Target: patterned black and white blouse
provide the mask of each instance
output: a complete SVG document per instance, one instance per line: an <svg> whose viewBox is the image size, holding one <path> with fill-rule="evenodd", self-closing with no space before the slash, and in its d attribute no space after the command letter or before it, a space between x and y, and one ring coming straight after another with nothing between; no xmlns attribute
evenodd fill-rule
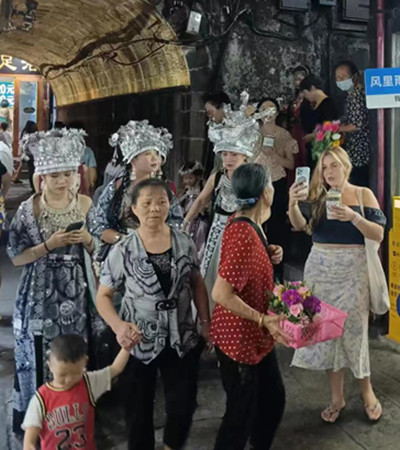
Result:
<svg viewBox="0 0 400 450"><path fill-rule="evenodd" d="M192 273L199 270L197 252L191 239L185 234L171 227L172 244L170 258L170 288L167 296L154 267L155 262L146 251L136 230L123 241L113 246L102 268L100 283L115 290L124 285L125 290L120 310L120 315L123 320L135 323L143 333L141 343L134 347L131 353L144 364L148 364L157 357L168 344L182 357L197 345L200 337L196 330L196 325L193 317L191 303L194 297L191 282Z"/></svg>
<svg viewBox="0 0 400 450"><path fill-rule="evenodd" d="M344 146L345 149L349 155L349 156L354 167L360 167L368 165L370 157L370 140L369 119L368 110L365 101L365 91L363 86L359 85L349 92L347 98L345 106L345 113L341 120L342 124L351 124L357 127L358 130L347 134Z"/></svg>

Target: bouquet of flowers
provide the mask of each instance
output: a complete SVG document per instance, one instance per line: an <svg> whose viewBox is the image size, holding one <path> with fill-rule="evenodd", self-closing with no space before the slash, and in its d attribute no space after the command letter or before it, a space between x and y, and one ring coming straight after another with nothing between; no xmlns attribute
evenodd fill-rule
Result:
<svg viewBox="0 0 400 450"><path fill-rule="evenodd" d="M313 295L310 289L302 282L287 282L287 283L276 286L272 293L272 298L269 304L269 310L278 315L285 315L288 321L294 324L304 327L310 324L321 311L321 302L317 297Z"/></svg>
<svg viewBox="0 0 400 450"><path fill-rule="evenodd" d="M339 132L340 125L340 121L335 121L331 122L327 121L322 124L317 125L314 131L314 136L312 142L312 146L311 151L313 160L316 161L318 160L323 151L332 146L337 146L341 145L341 135Z"/></svg>

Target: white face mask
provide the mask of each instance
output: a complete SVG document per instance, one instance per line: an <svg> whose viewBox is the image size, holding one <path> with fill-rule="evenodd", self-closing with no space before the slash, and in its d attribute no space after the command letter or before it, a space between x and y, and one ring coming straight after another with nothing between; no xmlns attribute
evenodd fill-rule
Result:
<svg viewBox="0 0 400 450"><path fill-rule="evenodd" d="M348 91L354 87L354 84L351 78L345 80L339 81L336 82L337 87L343 91Z"/></svg>

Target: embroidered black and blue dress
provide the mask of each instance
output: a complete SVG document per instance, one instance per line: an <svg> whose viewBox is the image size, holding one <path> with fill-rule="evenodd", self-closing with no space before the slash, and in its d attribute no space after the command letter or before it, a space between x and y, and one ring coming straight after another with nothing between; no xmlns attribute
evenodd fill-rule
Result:
<svg viewBox="0 0 400 450"><path fill-rule="evenodd" d="M15 340L15 364L16 368L13 398L13 428L15 432L21 432L20 426L30 400L39 386L48 379L46 360L50 341L60 334L72 333L79 334L86 340L102 331L103 324L96 312L93 301L96 289L89 255L81 244L55 249L43 257L24 266L16 295L13 325ZM53 210L41 199L35 202L41 195L37 194L21 204L10 226L7 253L12 260L28 249L44 242L55 232L74 222L83 221L89 226L94 219L90 211L87 217L82 214L76 197L73 198L69 206L62 210ZM34 213L36 206L40 212Z"/></svg>

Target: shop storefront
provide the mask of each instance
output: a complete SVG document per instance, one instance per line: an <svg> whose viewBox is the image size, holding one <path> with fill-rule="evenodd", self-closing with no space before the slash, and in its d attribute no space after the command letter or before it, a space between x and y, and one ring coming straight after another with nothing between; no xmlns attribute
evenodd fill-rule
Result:
<svg viewBox="0 0 400 450"><path fill-rule="evenodd" d="M49 116L49 88L47 83L39 73L38 69L27 62L8 55L0 55L0 101L6 99L8 104L10 123L10 130L13 135L13 152L16 157L18 150L19 137L28 120L36 122L39 130L44 130L48 128Z"/></svg>

